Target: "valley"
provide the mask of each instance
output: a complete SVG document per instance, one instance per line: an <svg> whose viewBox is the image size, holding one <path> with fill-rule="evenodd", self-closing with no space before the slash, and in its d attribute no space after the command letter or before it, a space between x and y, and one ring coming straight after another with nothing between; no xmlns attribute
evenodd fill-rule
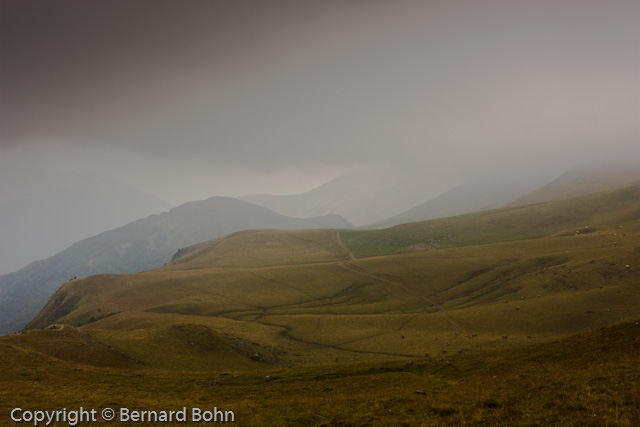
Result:
<svg viewBox="0 0 640 427"><path fill-rule="evenodd" d="M22 334L1 337L4 383L23 391L2 402L26 406L45 401L52 408L63 405L134 405L138 408L176 407L214 400L218 406L232 408L244 425L381 425L405 419L408 425L487 425L517 425L526 418L543 424L580 415L584 420L617 419L617 425L634 425L640 403L630 390L638 388L637 328L640 274L637 263L640 252L640 187L627 187L566 200L499 209L375 230L245 230L186 248L165 267L133 274L102 274L66 282ZM563 394L577 410L552 406L541 412L539 405L556 400ZM618 408L616 413L592 392L595 382ZM618 390L608 369L630 383ZM614 345L593 337L612 334L623 343ZM542 390L545 398L526 403L526 394ZM61 378L69 384L61 395L51 392ZM84 401L76 391L91 389ZM158 389L172 389L160 397Z"/></svg>
<svg viewBox="0 0 640 427"><path fill-rule="evenodd" d="M220 423L254 427L640 427L640 25L640 1L356 1L0 0L0 426L206 426Z"/></svg>

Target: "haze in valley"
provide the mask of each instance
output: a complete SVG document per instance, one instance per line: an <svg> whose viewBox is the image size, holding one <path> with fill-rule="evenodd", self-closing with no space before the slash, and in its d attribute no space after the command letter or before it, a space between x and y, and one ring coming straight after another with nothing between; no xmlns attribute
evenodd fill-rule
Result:
<svg viewBox="0 0 640 427"><path fill-rule="evenodd" d="M342 194L347 201L359 194L369 197L366 188L389 188L370 205L381 207L377 217L336 211L359 226L409 210L457 186L484 177L516 177L533 189L548 183L582 160L640 157L640 54L639 3L625 0L461 1L370 1L310 2L291 1L46 0L0 0L0 199L3 258L19 251L29 254L1 266L0 275L61 250L74 241L182 203L218 196L291 195L308 192L332 180L365 169L367 180L346 183ZM34 194L52 194L50 174L79 174L76 182L110 182L117 191L153 201L134 212L127 197L114 198L111 204L124 215L64 241L82 218L98 221L97 211L107 209L79 194L33 203ZM32 222L17 229L16 212L23 212ZM68 203L75 196L92 203L91 208Z"/></svg>

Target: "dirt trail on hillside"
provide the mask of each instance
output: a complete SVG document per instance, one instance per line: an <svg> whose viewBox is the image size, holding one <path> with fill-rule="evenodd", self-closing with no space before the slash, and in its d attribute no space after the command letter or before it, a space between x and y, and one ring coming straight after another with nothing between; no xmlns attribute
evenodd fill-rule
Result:
<svg viewBox="0 0 640 427"><path fill-rule="evenodd" d="M348 255L350 260L354 260L356 259L354 255L348 248L340 236L340 233L339 229L336 233L336 238L339 245Z"/></svg>
<svg viewBox="0 0 640 427"><path fill-rule="evenodd" d="M456 331L460 332L462 331L460 327L455 321L455 320L448 316L446 309L438 303L398 283L376 274L366 271L362 267L354 265L350 262L356 260L353 254L342 240L338 231L336 235L339 244L349 255L350 260L338 263L344 268L350 271L373 279L401 289L421 299L431 306L437 308L441 314L445 319Z"/></svg>

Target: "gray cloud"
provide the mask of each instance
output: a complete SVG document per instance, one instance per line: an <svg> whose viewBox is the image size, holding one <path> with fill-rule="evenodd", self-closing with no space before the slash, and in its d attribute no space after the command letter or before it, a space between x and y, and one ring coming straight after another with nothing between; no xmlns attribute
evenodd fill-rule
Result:
<svg viewBox="0 0 640 427"><path fill-rule="evenodd" d="M34 152L58 152L58 165L82 164L116 174L161 196L178 201L179 190L169 190L172 185L188 188L190 180L200 181L200 194L298 190L357 164L392 163L418 165L448 179L522 159L542 162L575 156L616 143L638 143L640 110L639 3L624 0L490 1L369 2L243 1L139 1L1 0L0 124L2 156L28 160Z"/></svg>

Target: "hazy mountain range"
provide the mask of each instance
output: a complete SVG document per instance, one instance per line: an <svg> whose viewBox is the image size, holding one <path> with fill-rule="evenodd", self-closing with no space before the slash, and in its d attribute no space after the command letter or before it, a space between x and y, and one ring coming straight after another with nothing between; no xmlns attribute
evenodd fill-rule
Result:
<svg viewBox="0 0 640 427"><path fill-rule="evenodd" d="M403 223L421 221L511 205L521 205L538 201L560 199L640 182L640 169L634 161L579 164L559 177L528 179L521 177L499 177L469 181L409 209L399 210L419 198L421 182L391 177L383 171L377 176L371 171L359 171L341 176L317 188L302 194L287 196L258 195L243 197L256 203L224 197L216 197L203 201L187 203L166 213L150 216L81 241L45 260L35 262L16 272L0 277L0 333L15 332L29 321L62 283L72 278L101 273L126 273L155 268L169 261L178 249L233 232L249 229L287 229L348 228L353 225L336 213L340 213L361 224L372 218L384 218L366 226L370 228L383 228ZM322 217L297 218L321 213L330 214ZM290 217L272 211L288 212ZM118 204L109 209L117 210ZM414 191L406 190L411 185Z"/></svg>
<svg viewBox="0 0 640 427"><path fill-rule="evenodd" d="M365 228L385 228L400 224L457 215L465 213L490 209L504 206L515 198L534 190L546 182L540 179L536 180L506 179L502 177L495 177L469 181L459 185L448 191L436 197L406 211L380 221L365 226Z"/></svg>
<svg viewBox="0 0 640 427"><path fill-rule="evenodd" d="M345 228L351 227L350 223L336 215L304 219L286 217L259 206L228 197L214 197L207 200L187 203L162 214L155 214L120 227L80 241L61 252L45 260L34 262L16 272L0 277L0 333L15 332L27 323L41 308L62 283L74 278L101 273L128 273L160 267L171 259L178 249L233 232L250 229L290 229Z"/></svg>
<svg viewBox="0 0 640 427"><path fill-rule="evenodd" d="M603 190L611 189L640 184L640 160L634 156L625 157L622 153L618 157L593 160L581 163L573 167L556 179L544 186L522 197L513 200L511 205L519 205L564 199Z"/></svg>
<svg viewBox="0 0 640 427"><path fill-rule="evenodd" d="M498 209L401 225L380 230L253 230L238 232L187 248L183 254L159 269L126 275L96 275L65 283L25 330L72 325L96 340L103 340L133 361L143 361L145 369L258 369L262 363L272 369L326 363L347 363L354 354L366 361L388 358L424 358L426 353L439 358L455 352L473 353L555 339L637 317L637 283L640 273L634 262L640 228L640 185L558 201ZM588 232L574 234L588 225Z"/></svg>
<svg viewBox="0 0 640 427"><path fill-rule="evenodd" d="M523 176L496 176L477 179L463 183L436 197L406 211L391 217L365 226L365 228L383 228L405 223L420 221L509 206L516 206L555 200L560 200L605 190L640 184L640 162L634 156L627 159L601 159L578 163L559 176L539 174L533 177Z"/></svg>
<svg viewBox="0 0 640 427"><path fill-rule="evenodd" d="M302 218L330 214L339 214L356 226L360 226L381 220L411 208L435 196L446 189L440 188L434 180L429 180L427 171L415 171L399 170L389 167L370 168L357 169L339 176L328 182L304 193L291 195L256 194L240 197L240 199L263 206L284 215Z"/></svg>
<svg viewBox="0 0 640 427"><path fill-rule="evenodd" d="M127 186L113 179L89 173L22 169L12 171L12 179L0 179L0 243L0 275L15 271L36 260L51 256L80 240L152 214L169 210L173 207L168 203L145 193ZM1 170L0 178L8 176L8 170Z"/></svg>

